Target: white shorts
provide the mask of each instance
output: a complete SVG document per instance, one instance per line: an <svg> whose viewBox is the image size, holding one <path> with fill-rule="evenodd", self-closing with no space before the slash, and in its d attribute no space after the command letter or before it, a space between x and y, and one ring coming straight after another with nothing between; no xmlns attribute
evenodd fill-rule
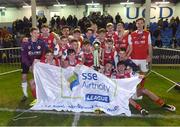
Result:
<svg viewBox="0 0 180 127"><path fill-rule="evenodd" d="M134 100L142 100L143 98L143 96L139 96L138 98L137 93L138 92L134 93L132 97L130 97Z"/></svg>
<svg viewBox="0 0 180 127"><path fill-rule="evenodd" d="M148 72L149 68L148 67L148 62L147 64L146 60L142 60L132 59L133 62L138 66L139 66L141 71L144 72Z"/></svg>

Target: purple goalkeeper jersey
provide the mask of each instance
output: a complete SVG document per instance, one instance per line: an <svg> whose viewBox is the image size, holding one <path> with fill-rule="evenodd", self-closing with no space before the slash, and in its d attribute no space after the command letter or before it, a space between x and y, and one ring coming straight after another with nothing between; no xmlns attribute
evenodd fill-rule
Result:
<svg viewBox="0 0 180 127"><path fill-rule="evenodd" d="M47 49L47 46L45 42L39 39L35 42L31 42L33 41L30 39L29 40L27 43L21 45L21 60L23 61L20 61L28 66L31 66L33 63L34 59L41 59L45 53Z"/></svg>

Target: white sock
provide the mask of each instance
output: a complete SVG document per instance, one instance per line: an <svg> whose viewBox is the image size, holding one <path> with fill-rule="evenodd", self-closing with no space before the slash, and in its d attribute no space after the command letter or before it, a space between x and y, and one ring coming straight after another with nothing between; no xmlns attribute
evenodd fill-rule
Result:
<svg viewBox="0 0 180 127"><path fill-rule="evenodd" d="M28 85L27 82L23 82L22 84L22 88L24 96L28 97L27 88Z"/></svg>

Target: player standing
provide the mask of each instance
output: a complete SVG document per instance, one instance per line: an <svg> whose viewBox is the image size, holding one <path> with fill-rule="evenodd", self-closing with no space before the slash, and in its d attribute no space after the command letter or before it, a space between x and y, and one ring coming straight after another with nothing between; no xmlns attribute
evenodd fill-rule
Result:
<svg viewBox="0 0 180 127"><path fill-rule="evenodd" d="M41 29L41 33L39 37L41 39L45 42L47 43L49 49L54 50L54 48L56 44L56 38L59 38L57 37L59 36L54 33L50 32L50 30L48 26L47 25L43 25Z"/></svg>
<svg viewBox="0 0 180 127"><path fill-rule="evenodd" d="M126 55L128 56L130 55L133 62L140 67L140 71L144 74L148 72L148 63L151 62L152 47L151 42L151 37L150 32L144 30L145 20L142 18L140 18L136 20L136 24L137 30L131 33L131 34L128 39L129 43L129 53ZM143 87L144 86L145 78L144 78L141 83L141 87Z"/></svg>
<svg viewBox="0 0 180 127"><path fill-rule="evenodd" d="M22 48L21 56L22 58L22 63L27 67L22 69L26 71L23 72L23 74L27 74L30 69L32 72L33 64L34 60L36 59L40 59L44 56L46 49L47 51L47 46L45 42L39 39L38 40L39 34L39 30L36 28L32 28L30 31L31 38L28 40L27 44L23 47ZM23 101L27 100L28 95L27 92L27 79L26 81L22 81L22 87L24 95L21 101Z"/></svg>
<svg viewBox="0 0 180 127"><path fill-rule="evenodd" d="M148 63L151 62L151 55L152 51L151 38L150 32L144 30L145 20L142 18L140 18L136 20L136 24L137 30L131 33L131 36L129 36L129 41L131 54L131 58L134 63L140 67L140 70L142 74L144 74L149 71L148 67ZM166 104L163 100L150 91L144 88L145 78L143 78L143 79L140 84L141 85L137 88L137 92L135 96L134 95L134 99L136 99L144 95L147 95L152 100L163 108L170 111L174 111L177 109L172 105Z"/></svg>

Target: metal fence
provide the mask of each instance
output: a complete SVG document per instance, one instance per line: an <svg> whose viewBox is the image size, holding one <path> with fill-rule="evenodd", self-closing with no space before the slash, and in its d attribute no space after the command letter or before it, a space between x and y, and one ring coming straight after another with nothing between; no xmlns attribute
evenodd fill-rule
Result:
<svg viewBox="0 0 180 127"><path fill-rule="evenodd" d="M180 69L180 50L173 49L167 48L153 48L152 63L152 67L155 68L167 68L176 69Z"/></svg>
<svg viewBox="0 0 180 127"><path fill-rule="evenodd" d="M14 48L6 48L0 49L0 75L1 75L14 72L16 71L20 71L21 67L21 57L20 53L21 51L21 47L16 47ZM171 49L165 48L153 48L152 66L155 67L155 66L162 67L171 67L173 68L178 67L179 69L180 65L180 50Z"/></svg>
<svg viewBox="0 0 180 127"><path fill-rule="evenodd" d="M17 47L13 48L6 48L0 49L0 75L2 75L18 71L20 71L21 67L20 61L21 57L20 52L21 54L21 49L20 47Z"/></svg>

